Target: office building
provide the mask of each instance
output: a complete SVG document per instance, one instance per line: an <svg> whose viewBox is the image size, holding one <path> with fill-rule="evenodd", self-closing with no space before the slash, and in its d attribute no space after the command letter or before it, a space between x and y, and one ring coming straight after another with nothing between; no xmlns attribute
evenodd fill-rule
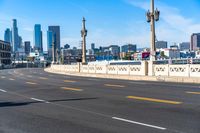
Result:
<svg viewBox="0 0 200 133"><path fill-rule="evenodd" d="M94 50L95 48L95 43L91 43L91 49Z"/></svg>
<svg viewBox="0 0 200 133"><path fill-rule="evenodd" d="M21 36L18 36L19 47L17 49L24 47L22 46L23 44L22 37Z"/></svg>
<svg viewBox="0 0 200 133"><path fill-rule="evenodd" d="M160 49L162 50L159 52L164 52L164 54L166 57L167 58L171 59L180 58L181 54L180 55L180 50L175 48L168 48L164 49Z"/></svg>
<svg viewBox="0 0 200 133"><path fill-rule="evenodd" d="M165 41L156 41L155 45L156 49L162 49L167 48L167 42Z"/></svg>
<svg viewBox="0 0 200 133"><path fill-rule="evenodd" d="M28 55L30 54L31 50L31 48L30 41L25 41L24 44L25 50L25 54Z"/></svg>
<svg viewBox="0 0 200 133"><path fill-rule="evenodd" d="M200 33L193 33L191 36L191 42L190 49L193 51L199 50L200 48Z"/></svg>
<svg viewBox="0 0 200 133"><path fill-rule="evenodd" d="M179 44L179 49L182 51L186 51L184 50L189 51L190 49L190 42L183 42Z"/></svg>
<svg viewBox="0 0 200 133"><path fill-rule="evenodd" d="M51 31L47 31L47 45L48 57L52 58L52 50L53 36L53 32Z"/></svg>
<svg viewBox="0 0 200 133"><path fill-rule="evenodd" d="M39 53L43 53L43 43L42 36L41 25L39 24L35 24L34 29L34 49L38 51Z"/></svg>
<svg viewBox="0 0 200 133"><path fill-rule="evenodd" d="M57 51L60 52L60 26L49 26L48 28L48 32L53 32L51 33L53 37L52 39L54 39L55 45L55 49L59 50Z"/></svg>
<svg viewBox="0 0 200 133"><path fill-rule="evenodd" d="M9 42L7 42L0 40L0 65L3 65L1 64L6 65L11 64L11 46Z"/></svg>
<svg viewBox="0 0 200 133"><path fill-rule="evenodd" d="M9 42L11 44L12 37L11 39L12 36L12 33L10 29L8 27L5 31L4 36L4 41Z"/></svg>
<svg viewBox="0 0 200 133"><path fill-rule="evenodd" d="M121 46L121 52L126 52L124 53L131 52L136 52L137 48L137 46L132 44L129 44Z"/></svg>
<svg viewBox="0 0 200 133"><path fill-rule="evenodd" d="M120 47L117 45L110 45L109 48L110 54L112 55L113 59L119 59L119 58L120 54L119 56L120 52Z"/></svg>

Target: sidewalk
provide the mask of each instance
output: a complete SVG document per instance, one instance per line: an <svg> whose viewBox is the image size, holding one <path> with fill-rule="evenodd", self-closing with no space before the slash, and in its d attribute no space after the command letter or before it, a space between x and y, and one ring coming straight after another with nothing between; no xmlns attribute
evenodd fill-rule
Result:
<svg viewBox="0 0 200 133"><path fill-rule="evenodd" d="M50 73L52 73L66 75L76 76L85 77L91 77L100 78L117 79L128 80L145 81L151 81L168 82L185 83L193 83L200 84L200 78L182 77L173 77L157 76L136 76L130 75L132 76L128 75L118 75L104 74L100 74L84 73L68 72L63 72L55 71L49 68L47 68L43 70Z"/></svg>

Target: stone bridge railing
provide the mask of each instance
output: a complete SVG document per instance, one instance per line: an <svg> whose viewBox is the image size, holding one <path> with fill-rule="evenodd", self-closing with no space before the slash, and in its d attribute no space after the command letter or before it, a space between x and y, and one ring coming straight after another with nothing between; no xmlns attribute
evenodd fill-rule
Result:
<svg viewBox="0 0 200 133"><path fill-rule="evenodd" d="M185 65L156 65L152 66L154 67L154 72L155 76L175 76L190 77L200 77L200 65L198 64L187 64Z"/></svg>
<svg viewBox="0 0 200 133"><path fill-rule="evenodd" d="M147 75L148 70L147 67L147 62L142 62L141 65L79 65L81 64L75 65L51 65L51 70L61 72L76 72L87 73L106 74L110 74L131 75Z"/></svg>
<svg viewBox="0 0 200 133"><path fill-rule="evenodd" d="M141 64L142 65L102 65L80 65L82 64L74 65L51 65L51 70L59 72L72 72L100 74L104 74L121 75L132 75L151 76L170 76L193 77L199 77L200 79L200 65L198 64L193 64L173 65L167 65L169 64L162 65L158 65L147 63L146 61L142 61Z"/></svg>

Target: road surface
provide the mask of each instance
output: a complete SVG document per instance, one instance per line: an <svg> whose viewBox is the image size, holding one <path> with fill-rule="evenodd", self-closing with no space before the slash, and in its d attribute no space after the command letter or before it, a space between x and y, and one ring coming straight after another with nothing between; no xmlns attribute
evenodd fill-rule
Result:
<svg viewBox="0 0 200 133"><path fill-rule="evenodd" d="M157 82L137 81L133 81L79 77L53 74L45 72L41 69L14 69L10 70L0 70L0 133L200 133L200 84L182 84Z"/></svg>

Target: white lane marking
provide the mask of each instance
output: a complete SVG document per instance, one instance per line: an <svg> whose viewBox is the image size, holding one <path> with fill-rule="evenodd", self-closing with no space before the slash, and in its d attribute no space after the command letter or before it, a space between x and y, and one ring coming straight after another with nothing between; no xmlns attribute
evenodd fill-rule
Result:
<svg viewBox="0 0 200 133"><path fill-rule="evenodd" d="M162 130L166 130L167 128L156 126L152 125L139 122L129 120L121 118L116 117L112 117L112 119L113 119L126 122L135 124L144 126L153 128Z"/></svg>
<svg viewBox="0 0 200 133"><path fill-rule="evenodd" d="M16 79L10 78L8 79L12 81Z"/></svg>
<svg viewBox="0 0 200 133"><path fill-rule="evenodd" d="M8 92L6 90L0 89L1 92Z"/></svg>
<svg viewBox="0 0 200 133"><path fill-rule="evenodd" d="M3 79L7 78L5 76L1 76L2 80Z"/></svg>
<svg viewBox="0 0 200 133"><path fill-rule="evenodd" d="M29 98L32 100L40 102L49 103L49 102L41 99L33 98Z"/></svg>
<svg viewBox="0 0 200 133"><path fill-rule="evenodd" d="M27 77L33 77L31 75L27 75Z"/></svg>

